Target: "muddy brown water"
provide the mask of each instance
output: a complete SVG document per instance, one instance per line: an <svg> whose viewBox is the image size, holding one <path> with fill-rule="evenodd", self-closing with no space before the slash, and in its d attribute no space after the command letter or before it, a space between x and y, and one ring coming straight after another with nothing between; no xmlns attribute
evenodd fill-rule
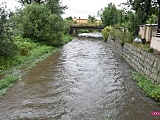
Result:
<svg viewBox="0 0 160 120"><path fill-rule="evenodd" d="M107 43L100 40L91 39L80 39L76 38L67 44L62 48L58 51L45 60L37 64L37 66L30 71L25 78L12 87L7 93L4 97L0 98L0 120L112 120L160 120L160 117L156 117L151 115L151 111L160 111L160 108L155 101L145 96L142 90L138 88L135 82L131 79L130 72L133 69L120 56L113 52L111 46Z"/></svg>

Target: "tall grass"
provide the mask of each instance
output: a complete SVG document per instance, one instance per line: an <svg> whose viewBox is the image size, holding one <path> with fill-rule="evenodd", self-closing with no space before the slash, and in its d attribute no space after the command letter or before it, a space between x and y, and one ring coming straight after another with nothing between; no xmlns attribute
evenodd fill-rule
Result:
<svg viewBox="0 0 160 120"><path fill-rule="evenodd" d="M55 48L51 46L41 45L42 46L37 46L29 51L29 54L25 56L22 55L18 55L13 58L8 58L0 57L0 69L1 71L6 70L10 68L18 65L23 64L27 61L29 61L39 57L45 54L50 52L55 49Z"/></svg>

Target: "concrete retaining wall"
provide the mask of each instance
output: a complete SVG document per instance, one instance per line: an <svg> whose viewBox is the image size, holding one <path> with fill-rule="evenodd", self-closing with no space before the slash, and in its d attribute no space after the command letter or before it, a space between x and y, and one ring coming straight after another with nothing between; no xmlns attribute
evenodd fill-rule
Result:
<svg viewBox="0 0 160 120"><path fill-rule="evenodd" d="M121 55L135 70L141 73L147 77L147 78L151 79L153 83L157 84L160 83L160 59L157 57L136 47L135 47L130 44L125 43L124 46L122 46L116 41L115 41L108 39L108 44L109 42L112 46L114 51Z"/></svg>
<svg viewBox="0 0 160 120"><path fill-rule="evenodd" d="M139 35L141 35L141 37L146 39L147 42L151 42L152 37L152 33L154 36L157 32L158 26L157 24L146 24L144 25L140 25L139 28Z"/></svg>

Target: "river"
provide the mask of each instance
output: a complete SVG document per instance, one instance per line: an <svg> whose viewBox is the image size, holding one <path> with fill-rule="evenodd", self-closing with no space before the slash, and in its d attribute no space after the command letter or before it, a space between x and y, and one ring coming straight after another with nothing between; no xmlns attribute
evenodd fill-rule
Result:
<svg viewBox="0 0 160 120"><path fill-rule="evenodd" d="M155 101L147 97L141 89L137 85L135 81L131 78L130 74L130 70L133 70L126 62L122 57L113 52L111 45L108 43L106 43L101 40L89 38L79 38L74 38L74 39L59 50L43 61L38 63L36 66L29 71L24 79L20 81L11 88L4 97L0 98L0 119L3 120L160 120L160 117L152 116L151 112L160 110L160 108Z"/></svg>

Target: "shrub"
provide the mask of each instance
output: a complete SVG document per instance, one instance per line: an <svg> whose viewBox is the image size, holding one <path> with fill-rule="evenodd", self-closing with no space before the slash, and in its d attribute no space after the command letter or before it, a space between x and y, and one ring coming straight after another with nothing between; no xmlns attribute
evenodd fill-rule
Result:
<svg viewBox="0 0 160 120"><path fill-rule="evenodd" d="M0 4L0 56L7 57L13 57L16 53L16 46L14 45L11 32L8 31L10 30L9 27L7 27L8 25L8 19L7 21L8 14L6 10L5 11L6 7L6 5L5 7L3 3L1 6Z"/></svg>
<svg viewBox="0 0 160 120"><path fill-rule="evenodd" d="M111 30L112 30L112 27L110 26L106 26L102 31L102 35L104 40L107 41L109 35Z"/></svg>
<svg viewBox="0 0 160 120"><path fill-rule="evenodd" d="M14 57L17 51L16 50L16 45L14 44L12 39L8 38L3 38L1 39L0 37L0 56L7 57Z"/></svg>
<svg viewBox="0 0 160 120"><path fill-rule="evenodd" d="M128 32L123 33L125 32L122 32L122 30L118 28L114 28L114 30L113 28L110 32L111 37L112 35L111 39L115 40L116 37L118 41L119 39L119 41L122 45L124 42L129 43L131 43L134 39L133 34L132 33L127 31Z"/></svg>
<svg viewBox="0 0 160 120"><path fill-rule="evenodd" d="M23 38L19 36L17 36L16 38L15 36L14 43L16 44L17 48L19 54L24 56L27 55L28 55L29 51L34 47L32 43L31 44L31 40L27 38Z"/></svg>
<svg viewBox="0 0 160 120"><path fill-rule="evenodd" d="M113 29L112 34L113 34L115 38L117 38L118 41L119 39L119 43L122 44L124 43L125 36L121 30L119 29Z"/></svg>
<svg viewBox="0 0 160 120"><path fill-rule="evenodd" d="M131 43L133 42L134 38L133 34L130 32L125 32L125 37L124 42Z"/></svg>
<svg viewBox="0 0 160 120"><path fill-rule="evenodd" d="M148 50L148 52L153 53L154 51L154 50L151 46Z"/></svg>
<svg viewBox="0 0 160 120"><path fill-rule="evenodd" d="M0 70L4 70L6 68L10 66L11 62L12 59L1 56L0 57Z"/></svg>
<svg viewBox="0 0 160 120"><path fill-rule="evenodd" d="M46 43L44 44L55 46L60 46L64 40L62 39L63 33L67 27L65 26L67 26L63 20L59 15L52 13L52 11L44 4L39 4L33 3L29 5L26 5L24 9L20 11L17 12L12 18L14 22L14 26L17 27L18 30L16 31L22 31L19 33L21 33L23 38L29 38L37 42ZM21 25L16 25L19 24Z"/></svg>

